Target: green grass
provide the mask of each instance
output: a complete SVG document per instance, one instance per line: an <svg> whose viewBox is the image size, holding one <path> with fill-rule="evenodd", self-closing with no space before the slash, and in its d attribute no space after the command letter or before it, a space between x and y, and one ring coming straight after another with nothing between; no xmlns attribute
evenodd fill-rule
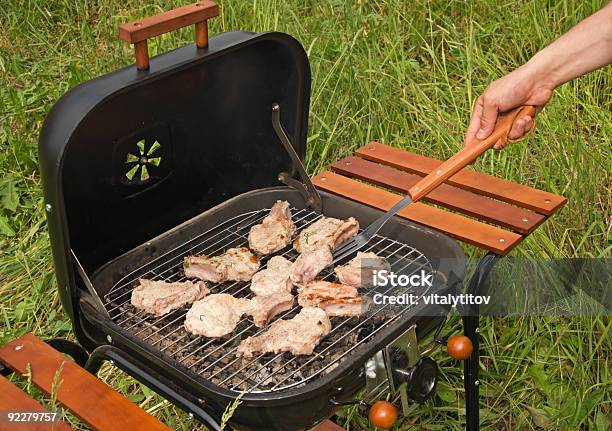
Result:
<svg viewBox="0 0 612 431"><path fill-rule="evenodd" d="M604 0L409 1L387 0L350 1L334 0L223 0L221 17L211 21L211 34L235 29L284 31L298 38L308 51L313 75L307 168L313 174L325 168L329 163L373 139L442 159L459 149L472 103L489 82L518 66L553 39L604 4ZM132 49L117 38L117 24L186 3L174 1L139 2L135 1L0 0L0 283L0 343L30 331L42 337L71 337L70 326L59 304L44 215L36 146L42 120L55 101L73 85L132 63ZM550 318L485 319L482 326L482 421L485 429L611 429L611 349L610 318L583 317L570 319ZM562 195L569 199L567 206L527 239L512 255L523 257L610 257L612 103L610 66L559 88L546 110L540 115L537 131L528 142L484 155L474 168ZM436 353L443 375L436 400L417 407L398 429L461 430L465 416L460 368L442 352ZM188 416L118 370L105 365L99 376L177 430L200 429ZM154 39L150 44L152 55L192 41L192 28ZM367 419L353 407L339 413L350 430L368 430ZM443 335L460 332L459 319L453 319Z"/></svg>

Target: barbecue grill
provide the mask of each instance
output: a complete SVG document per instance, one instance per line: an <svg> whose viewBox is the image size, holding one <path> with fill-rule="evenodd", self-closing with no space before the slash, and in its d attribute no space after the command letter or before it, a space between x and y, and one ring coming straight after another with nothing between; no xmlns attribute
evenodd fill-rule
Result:
<svg viewBox="0 0 612 431"><path fill-rule="evenodd" d="M332 173L316 177L317 191L302 168L306 145L311 72L305 51L293 37L280 33L228 32L208 38L206 20L219 13L215 3L205 1L120 27L121 38L135 45L137 64L74 87L56 103L45 121L39 147L48 222L61 300L80 344L90 353L86 367L93 372L107 359L216 430L223 410L240 395L242 401L230 421L235 429L263 430L295 430L309 428L331 416L338 405L348 402L365 385L373 394L397 387L420 357L414 343L423 339L444 321L449 308L433 306L379 306L358 317L332 317L332 332L320 342L312 355L260 354L251 359L238 358L234 353L241 339L263 332L244 317L231 335L216 340L191 335L182 327L188 306L158 318L147 315L130 305L130 294L140 278L183 282L182 259L189 255L217 255L232 247L245 246L250 227L260 222L277 199L289 201L298 231L324 215L343 219L353 216L365 227L381 214L380 204L359 201L334 188ZM465 276L465 256L456 242L443 233L395 216L364 249L386 257L395 273L410 275L424 269L436 275L433 288L409 291L418 294L455 292ZM147 38L190 24L196 24L196 43L148 59ZM249 298L248 282L228 282L211 285L211 291ZM288 247L277 253L295 261L296 252ZM299 311L297 306L274 319L292 318ZM330 268L320 276L332 280L334 271ZM414 400L428 396L431 384L425 394L411 393Z"/></svg>

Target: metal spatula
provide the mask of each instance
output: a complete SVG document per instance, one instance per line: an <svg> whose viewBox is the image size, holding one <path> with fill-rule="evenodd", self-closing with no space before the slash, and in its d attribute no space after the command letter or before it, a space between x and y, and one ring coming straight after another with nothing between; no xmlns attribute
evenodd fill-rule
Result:
<svg viewBox="0 0 612 431"><path fill-rule="evenodd" d="M385 224L390 219L401 210L411 203L416 202L460 170L472 162L479 156L492 147L499 141L505 143L508 139L508 135L515 120L520 117L527 116L534 117L536 112L534 106L522 106L499 116L494 130L490 136L483 140L476 139L469 145L463 148L453 156L447 160L409 189L407 195L355 237L335 249L333 254L335 262L359 250L368 243Z"/></svg>

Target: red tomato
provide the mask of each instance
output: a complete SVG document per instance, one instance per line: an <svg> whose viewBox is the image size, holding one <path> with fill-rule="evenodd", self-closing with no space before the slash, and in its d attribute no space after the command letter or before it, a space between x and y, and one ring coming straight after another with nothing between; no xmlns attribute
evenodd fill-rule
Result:
<svg viewBox="0 0 612 431"><path fill-rule="evenodd" d="M456 335L449 338L447 345L448 353L449 351L450 356L457 360L464 360L470 357L472 353L473 349L473 345L471 341L467 336L463 335Z"/></svg>
<svg viewBox="0 0 612 431"><path fill-rule="evenodd" d="M382 399L381 401L378 401L371 406L369 413L369 418L371 422L376 428L385 429L390 429L394 425L397 420L398 416L398 412L396 407L391 403Z"/></svg>

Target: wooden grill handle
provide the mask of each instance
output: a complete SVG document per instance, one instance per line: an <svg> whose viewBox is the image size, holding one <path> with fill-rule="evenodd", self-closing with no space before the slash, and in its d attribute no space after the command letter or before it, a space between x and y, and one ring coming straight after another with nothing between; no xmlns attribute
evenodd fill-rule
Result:
<svg viewBox="0 0 612 431"><path fill-rule="evenodd" d="M201 49L208 47L208 29L207 20L219 15L219 8L217 4L209 0L202 0L197 3L184 6L149 17L139 20L119 25L119 37L130 44L134 44L136 59L136 64L139 70L145 70L149 69L149 57L148 52L147 39L167 33L190 25L195 24L196 42L197 47Z"/></svg>
<svg viewBox="0 0 612 431"><path fill-rule="evenodd" d="M472 162L479 156L492 147L499 141L503 144L509 139L508 136L516 119L523 116L535 117L536 111L534 106L521 106L499 116L495 128L489 137L483 140L476 139L440 165L411 188L407 191L413 201L420 199L463 168Z"/></svg>

